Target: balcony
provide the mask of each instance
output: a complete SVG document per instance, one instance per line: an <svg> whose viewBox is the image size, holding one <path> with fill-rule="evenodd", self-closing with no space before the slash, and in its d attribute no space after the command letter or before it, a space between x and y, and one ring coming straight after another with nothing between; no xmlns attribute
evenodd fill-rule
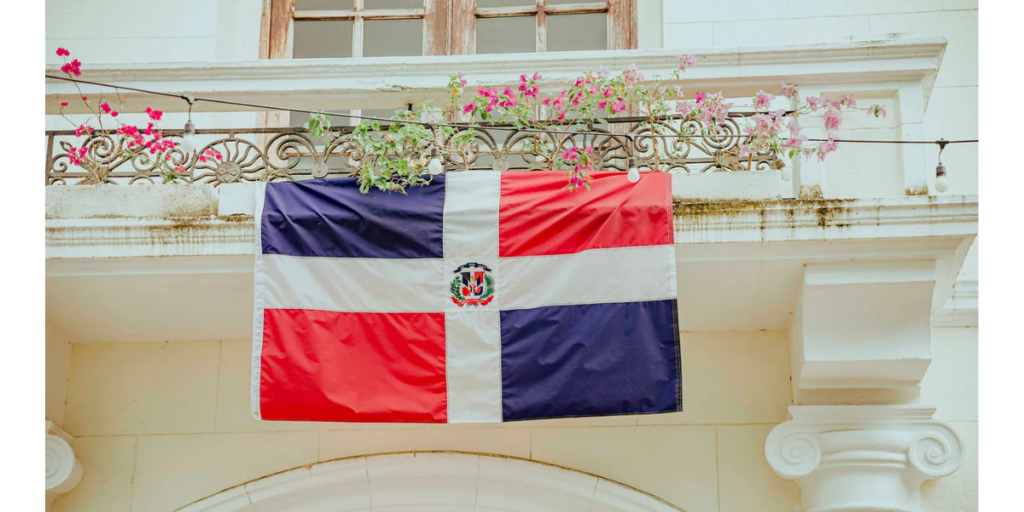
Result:
<svg viewBox="0 0 1024 512"><path fill-rule="evenodd" d="M769 153L739 159L736 138L649 137L635 118L613 118L608 125L578 126L552 137L556 146L593 145L602 168L625 170L631 157L641 166L673 172L680 323L687 331L789 329L800 310L805 267L852 261L926 261L934 270L934 293L925 307L936 322L955 322L970 314L970 283L958 282L958 273L977 231L977 197L966 195L933 196L934 153L917 144L872 150L869 145L850 144L824 162L787 158ZM287 114L259 113L250 127L220 128L211 121L197 130L198 147L216 149L225 159L202 162L179 153L172 156L185 171L177 185L164 185L149 161L102 159L124 141L115 134L95 133L86 144L104 165L91 171L67 165L68 144L82 144L70 131L47 131L46 185L46 189L48 317L86 341L144 341L248 338L251 326L254 182L346 176L358 170L363 157L346 146L352 127L336 128L333 142L315 139L304 129L288 128ZM678 66L677 52L668 49L564 54L275 61L98 68L84 72L83 79L173 93L305 109L397 108L442 96L449 76L464 71L472 87L516 85L520 73L538 71L555 88L584 72L603 66L623 68L635 63L645 72L666 75ZM824 42L799 46L695 50L700 62L678 82L688 91L722 91L728 97L748 97L760 89L775 90L782 81L800 84L804 95L851 93L890 103L887 125L870 128L895 140L924 138L923 115L945 46L944 39L900 36ZM481 129L469 153L447 159L446 170L524 171L548 167L547 156L523 149L524 133L493 126ZM182 99L135 95L126 102L128 115L150 105L166 112L165 127L189 107ZM79 94L71 83L47 81L47 113L56 113L58 104ZM230 108L212 103L195 103L196 116ZM870 177L851 189L848 174ZM678 130L678 122L665 119L667 130ZM83 94L99 94L99 89L83 85ZM792 173L792 181L782 180L782 168ZM174 140L181 131L164 130ZM75 186L100 183L132 185Z"/></svg>

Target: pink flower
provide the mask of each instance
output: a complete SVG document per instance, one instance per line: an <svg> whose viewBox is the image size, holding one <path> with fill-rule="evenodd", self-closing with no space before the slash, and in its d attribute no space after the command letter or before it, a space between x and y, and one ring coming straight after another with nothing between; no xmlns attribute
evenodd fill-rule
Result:
<svg viewBox="0 0 1024 512"><path fill-rule="evenodd" d="M548 106L551 104L552 98L548 97L550 98L545 98L542 102L542 103L544 106Z"/></svg>
<svg viewBox="0 0 1024 512"><path fill-rule="evenodd" d="M66 102L61 102L60 105L62 107L67 107L68 105L68 103Z"/></svg>
<svg viewBox="0 0 1024 512"><path fill-rule="evenodd" d="M808 106L810 107L812 111L819 109L819 104L822 100L822 98L818 97L809 96L807 99Z"/></svg>
<svg viewBox="0 0 1024 512"><path fill-rule="evenodd" d="M605 66L601 66L596 70L595 74L600 77L607 77L610 73L609 69Z"/></svg>
<svg viewBox="0 0 1024 512"><path fill-rule="evenodd" d="M796 93L799 88L796 85L783 82L781 86L780 95L787 98L792 98Z"/></svg>
<svg viewBox="0 0 1024 512"><path fill-rule="evenodd" d="M459 81L461 86L465 87L467 85L467 81L464 78L464 74L460 72L458 75Z"/></svg>
<svg viewBox="0 0 1024 512"><path fill-rule="evenodd" d="M148 123L148 125L147 127L144 131L145 135L152 135L153 131L153 123Z"/></svg>
<svg viewBox="0 0 1024 512"><path fill-rule="evenodd" d="M475 109L475 104L473 103L469 103L463 107L463 110L464 114L467 114L474 111Z"/></svg>
<svg viewBox="0 0 1024 512"><path fill-rule="evenodd" d="M563 112L560 113L557 118L558 121L563 121L565 118L567 113L563 111Z"/></svg>
<svg viewBox="0 0 1024 512"><path fill-rule="evenodd" d="M510 98L513 97L513 93L509 87L506 87L503 93L506 96Z"/></svg>
<svg viewBox="0 0 1024 512"><path fill-rule="evenodd" d="M87 101L87 97L83 95L82 98L83 102L86 102Z"/></svg>
<svg viewBox="0 0 1024 512"><path fill-rule="evenodd" d="M677 101L676 104L676 112L680 115L686 117L691 113L694 106L692 103L685 101Z"/></svg>
<svg viewBox="0 0 1024 512"><path fill-rule="evenodd" d="M534 81L538 81L542 79L542 76L538 73L534 73L532 77L533 82Z"/></svg>
<svg viewBox="0 0 1024 512"><path fill-rule="evenodd" d="M770 107L771 101L775 99L774 95L767 93L760 89L755 98L755 109L766 109Z"/></svg>
<svg viewBox="0 0 1024 512"><path fill-rule="evenodd" d="M612 96L614 92L614 87L613 89L611 86L607 86L603 93L603 97L608 97Z"/></svg>
<svg viewBox="0 0 1024 512"><path fill-rule="evenodd" d="M594 151L593 147L587 146L584 150L585 153L591 156L593 156L595 152Z"/></svg>
<svg viewBox="0 0 1024 512"><path fill-rule="evenodd" d="M606 107L610 102L611 101L603 100L597 103L598 108L604 110Z"/></svg>
<svg viewBox="0 0 1024 512"><path fill-rule="evenodd" d="M868 109L868 114L871 115L873 114L876 118L880 117L885 118L887 113L883 105L878 105L876 104Z"/></svg>
<svg viewBox="0 0 1024 512"><path fill-rule="evenodd" d="M109 114L112 110L108 103L105 102L100 104L100 107L103 112Z"/></svg>
<svg viewBox="0 0 1024 512"><path fill-rule="evenodd" d="M153 109L147 107L145 111L153 121L158 121L162 118L162 111Z"/></svg>
<svg viewBox="0 0 1024 512"><path fill-rule="evenodd" d="M617 98L617 101L614 103L612 103L612 113L614 114L625 110L627 106L623 98Z"/></svg>
<svg viewBox="0 0 1024 512"><path fill-rule="evenodd" d="M848 108L856 108L856 102L853 94L844 94L840 96L839 100L842 105Z"/></svg>
<svg viewBox="0 0 1024 512"><path fill-rule="evenodd" d="M179 174L183 174L187 171L186 170L183 166L176 166L174 169L175 172Z"/></svg>
<svg viewBox="0 0 1024 512"><path fill-rule="evenodd" d="M687 55L685 56L679 56L679 69L684 70L695 65L697 61L693 55Z"/></svg>
<svg viewBox="0 0 1024 512"><path fill-rule="evenodd" d="M111 117L116 117L120 114L116 111L111 111L110 113Z"/></svg>
<svg viewBox="0 0 1024 512"><path fill-rule="evenodd" d="M65 57L70 55L69 51L62 47L59 47L56 51L56 55L60 56Z"/></svg>
<svg viewBox="0 0 1024 512"><path fill-rule="evenodd" d="M826 109L823 115L823 119L825 123L826 130L831 131L839 128L842 120L842 115L840 111L832 106L830 105Z"/></svg>
<svg viewBox="0 0 1024 512"><path fill-rule="evenodd" d="M622 75L627 86L628 85L633 85L641 82L645 80L644 76L637 68L635 64L634 64L622 72Z"/></svg>
<svg viewBox="0 0 1024 512"><path fill-rule="evenodd" d="M81 125L76 128L75 134L77 138L85 134L90 134L93 130L92 126L85 125Z"/></svg>
<svg viewBox="0 0 1024 512"><path fill-rule="evenodd" d="M579 153L575 147L562 153L561 158L567 162L571 162L579 158Z"/></svg>
<svg viewBox="0 0 1024 512"><path fill-rule="evenodd" d="M706 97L705 93L703 93L697 92L695 98L698 103L702 103Z"/></svg>

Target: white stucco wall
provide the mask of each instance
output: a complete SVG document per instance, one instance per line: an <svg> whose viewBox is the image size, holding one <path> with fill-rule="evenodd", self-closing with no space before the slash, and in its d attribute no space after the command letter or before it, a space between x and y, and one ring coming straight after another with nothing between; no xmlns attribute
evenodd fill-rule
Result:
<svg viewBox="0 0 1024 512"><path fill-rule="evenodd" d="M683 333L684 412L663 415L534 421L491 426L335 424L264 422L252 420L248 411L249 341L227 341L163 343L74 344L64 428L76 435L73 448L87 470L78 487L55 502L55 512L164 512L239 483L288 468L346 456L408 450L455 450L502 454L548 462L590 472L637 487L692 512L791 512L800 501L797 485L774 475L764 458L764 440L771 428L785 419L786 407L791 403L786 332L735 332L727 333ZM934 360L922 388L922 400L939 405L937 417L952 423L970 446L966 465L952 476L923 487L928 511L976 511L977 483L977 329L934 329Z"/></svg>

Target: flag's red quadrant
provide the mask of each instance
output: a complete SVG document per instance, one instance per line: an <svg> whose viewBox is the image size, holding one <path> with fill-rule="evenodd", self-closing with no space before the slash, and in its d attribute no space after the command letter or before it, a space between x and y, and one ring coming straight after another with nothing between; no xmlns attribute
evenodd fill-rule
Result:
<svg viewBox="0 0 1024 512"><path fill-rule="evenodd" d="M262 419L361 422L402 422L443 423L447 421L445 343L445 321L443 313L346 313L315 310L287 309L267 309L264 313L264 330L261 358L260 402Z"/></svg>
<svg viewBox="0 0 1024 512"><path fill-rule="evenodd" d="M630 183L622 171L599 171L591 174L591 190L574 192L565 191L566 179L563 172L541 172L502 173L499 218L499 253L501 257L509 257L572 254L591 249L599 249L673 244L671 174L659 172L645 172L638 183Z"/></svg>

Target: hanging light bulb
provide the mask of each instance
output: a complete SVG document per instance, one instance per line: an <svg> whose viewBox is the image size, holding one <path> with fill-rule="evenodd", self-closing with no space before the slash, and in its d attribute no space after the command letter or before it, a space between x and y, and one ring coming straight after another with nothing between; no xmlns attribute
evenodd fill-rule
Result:
<svg viewBox="0 0 1024 512"><path fill-rule="evenodd" d="M180 146L181 150L187 155L191 155L196 150L195 135L195 128L191 120L190 120L185 123L182 140Z"/></svg>
<svg viewBox="0 0 1024 512"><path fill-rule="evenodd" d="M187 94L182 97L189 103L188 119L184 127L182 141L179 148L187 155L190 155L195 152L196 148L195 139L195 128L191 119L191 111L195 98L192 94Z"/></svg>
<svg viewBox="0 0 1024 512"><path fill-rule="evenodd" d="M940 149L938 157L940 159L936 169L935 189L942 194L948 190L948 180L946 174L946 170L944 165L941 161L941 154L948 141L941 139L936 143L939 145Z"/></svg>
<svg viewBox="0 0 1024 512"><path fill-rule="evenodd" d="M935 187L938 192L942 193L948 191L948 180L946 175L945 166L940 162L936 169L936 174Z"/></svg>
<svg viewBox="0 0 1024 512"><path fill-rule="evenodd" d="M431 152L431 158L428 165L428 169L431 175L437 175L441 174L444 170L442 163L440 159L439 152L436 147L432 147Z"/></svg>
<svg viewBox="0 0 1024 512"><path fill-rule="evenodd" d="M635 158L631 157L629 160L629 166L627 176L628 181L632 183L638 182L640 178L640 173L638 168L637 163Z"/></svg>

